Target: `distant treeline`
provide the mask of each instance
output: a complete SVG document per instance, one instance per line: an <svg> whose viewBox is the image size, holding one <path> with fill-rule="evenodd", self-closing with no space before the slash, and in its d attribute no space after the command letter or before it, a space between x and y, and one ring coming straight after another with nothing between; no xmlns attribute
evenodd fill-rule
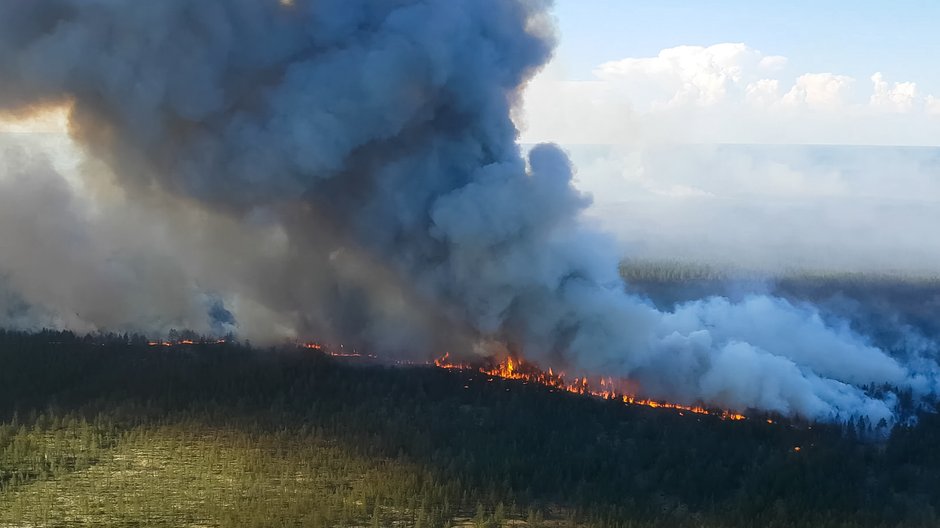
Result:
<svg viewBox="0 0 940 528"><path fill-rule="evenodd" d="M711 296L721 296L738 299L748 295L765 294L777 296L795 303L811 303L825 316L847 320L857 332L872 338L879 347L901 354L909 353L912 346L919 346L918 354L937 357L940 353L936 344L940 342L940 290L940 275L930 276L901 273L847 272L800 270L772 272L681 261L623 261L620 270L629 291L648 298L661 309L669 310L678 304Z"/></svg>
<svg viewBox="0 0 940 528"><path fill-rule="evenodd" d="M873 284L909 284L921 287L940 287L940 272L932 275L914 273L906 271L842 271L823 269L795 268L784 268L777 270L748 268L730 264L724 265L702 262L679 260L656 260L628 259L621 262L620 271L625 280L645 282L702 281L738 281L765 280L803 282L815 282L833 284L859 284L869 286Z"/></svg>
<svg viewBox="0 0 940 528"><path fill-rule="evenodd" d="M132 336L0 332L0 526L116 525L171 526L507 526L716 527L720 526L833 527L864 526L936 526L940 520L940 418L924 413L915 427L898 427L885 443L859 442L842 428L759 418L737 422L636 407L490 378L478 373L421 367L395 368L338 361L315 351L290 348L259 350L235 342L154 347Z"/></svg>

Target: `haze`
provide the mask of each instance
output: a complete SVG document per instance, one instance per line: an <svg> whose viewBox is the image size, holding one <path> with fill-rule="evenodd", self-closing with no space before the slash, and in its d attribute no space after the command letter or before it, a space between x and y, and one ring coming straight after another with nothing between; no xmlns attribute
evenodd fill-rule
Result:
<svg viewBox="0 0 940 528"><path fill-rule="evenodd" d="M526 144L549 140L562 143L578 168L577 185L593 194L595 204L590 214L621 240L623 253L631 258L678 259L771 270L805 268L838 271L880 271L933 275L940 264L940 246L931 232L940 220L940 150L940 77L930 63L940 41L925 21L936 15L937 6L920 2L898 2L889 10L876 3L860 2L851 9L806 2L759 6L733 1L692 4L684 2L599 2L560 1L556 12L562 40L553 61L527 88L524 111L517 114Z"/></svg>

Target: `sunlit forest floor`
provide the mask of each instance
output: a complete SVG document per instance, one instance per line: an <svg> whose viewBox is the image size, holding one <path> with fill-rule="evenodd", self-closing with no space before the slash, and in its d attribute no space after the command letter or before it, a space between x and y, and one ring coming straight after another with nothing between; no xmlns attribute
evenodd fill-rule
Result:
<svg viewBox="0 0 940 528"><path fill-rule="evenodd" d="M47 431L27 432L16 440L32 444L27 448L34 452L33 469L39 471L21 485L12 487L4 494L0 521L5 525L95 525L202 526L219 524L232 526L331 525L369 524L374 516L377 522L414 521L420 506L403 500L398 508L375 501L390 484L407 488L410 483L397 480L405 475L420 477L420 471L392 461L368 461L350 454L306 429L263 432L246 427L209 427L193 418L176 423L156 424L123 432L113 437L92 425L93 434L106 441L104 446L79 442L62 444L60 436L76 430L72 427L51 424ZM62 465L91 453L91 459L71 470L63 470Z"/></svg>

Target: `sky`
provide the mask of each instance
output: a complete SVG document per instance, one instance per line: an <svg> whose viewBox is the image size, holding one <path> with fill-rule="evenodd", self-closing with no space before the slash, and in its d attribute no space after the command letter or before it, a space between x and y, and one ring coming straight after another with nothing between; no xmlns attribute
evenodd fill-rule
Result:
<svg viewBox="0 0 940 528"><path fill-rule="evenodd" d="M593 195L592 219L617 235L628 258L702 261L753 268L801 268L861 271L897 271L934 275L940 267L940 246L933 232L940 220L940 80L934 57L940 56L940 34L933 29L940 16L940 2L905 0L895 2L745 1L732 0L698 1L556 0L555 16L560 41L553 61L528 85L518 120L522 143L557 142L567 149L577 169L579 186Z"/></svg>
<svg viewBox="0 0 940 528"><path fill-rule="evenodd" d="M875 2L828 2L659 1L559 0L555 10L561 40L554 61L529 89L524 141L554 139L567 143L620 143L662 137L693 143L937 145L940 134L940 69L933 67L933 58L940 54L940 35L931 28L940 13L940 3L919 1ZM577 115L577 123L563 114Z"/></svg>
<svg viewBox="0 0 940 528"><path fill-rule="evenodd" d="M846 270L895 270L934 273L940 268L940 248L933 231L940 222L940 133L940 69L933 64L940 53L940 34L931 27L940 17L940 2L905 0L890 2L813 2L802 0L783 2L708 1L557 0L554 17L560 39L553 61L529 84L516 118L522 143L555 142L567 149L576 167L578 187L594 196L588 218L618 237L625 257L706 261L760 268L781 266ZM40 145L75 189L84 185L74 168L82 157L64 134L67 117L61 108L25 121L0 118L0 135Z"/></svg>
<svg viewBox="0 0 940 528"><path fill-rule="evenodd" d="M556 13L563 40L558 56L570 65L573 76L587 77L596 65L625 57L653 56L663 49L681 44L705 46L722 42L741 42L771 54L788 56L807 71L836 71L857 77L867 77L877 69L892 77L917 81L937 92L940 87L940 70L932 66L933 60L940 52L940 34L934 30L940 13L940 4L931 0L901 0L890 2L866 0L852 2L795 0L780 2L734 0L694 1L661 0L656 2L627 0L557 0Z"/></svg>

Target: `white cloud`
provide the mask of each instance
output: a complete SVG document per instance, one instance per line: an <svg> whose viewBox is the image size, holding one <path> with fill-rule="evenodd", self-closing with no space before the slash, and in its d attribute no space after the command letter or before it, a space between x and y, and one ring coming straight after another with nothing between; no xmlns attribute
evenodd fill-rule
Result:
<svg viewBox="0 0 940 528"><path fill-rule="evenodd" d="M788 93L783 96L782 102L789 105L802 106L818 110L835 110L846 104L848 93L855 81L851 77L829 73L810 73L799 76L794 85Z"/></svg>
<svg viewBox="0 0 940 528"><path fill-rule="evenodd" d="M782 69L788 64L788 58L781 56L766 56L761 58L759 64L762 69L768 71L777 71Z"/></svg>
<svg viewBox="0 0 940 528"><path fill-rule="evenodd" d="M918 92L916 83L912 82L894 83L892 84L886 81L882 73L879 72L874 74L871 78L874 87L870 102L872 106L878 108L888 111L892 111L901 113L910 112L918 102Z"/></svg>
<svg viewBox="0 0 940 528"><path fill-rule="evenodd" d="M746 91L746 101L753 105L764 107L770 106L780 100L780 81L776 79L761 79L747 85Z"/></svg>
<svg viewBox="0 0 940 528"><path fill-rule="evenodd" d="M738 90L749 75L758 70L773 70L786 62L782 57L765 57L759 52L739 43L726 43L707 47L693 46L682 46L663 50L656 58L628 58L603 64L595 70L596 76L625 90L650 90L648 101L641 101L655 108L667 108L688 105L707 106L722 102L732 92Z"/></svg>
<svg viewBox="0 0 940 528"><path fill-rule="evenodd" d="M926 97L925 102L925 109L928 115L940 116L940 98L931 95Z"/></svg>
<svg viewBox="0 0 940 528"><path fill-rule="evenodd" d="M594 71L593 80L571 82L555 64L531 83L520 122L525 142L556 141L563 143L630 143L637 142L886 144L891 145L935 145L940 135L940 98L921 93L915 82L890 82L880 73L873 74L870 85L838 72L799 72L796 65L781 55L767 55L742 43L726 43L709 46L682 46L665 49L653 57L630 57L601 64Z"/></svg>
<svg viewBox="0 0 940 528"><path fill-rule="evenodd" d="M895 147L901 145L936 145L940 135L940 95L925 94L915 82L897 81L879 73L859 80L839 72L807 72L783 57L766 55L743 44L722 44L708 47L685 46L664 50L652 57L623 59L598 66L591 80L570 81L556 62L532 83L526 97L524 142L557 141L568 147L579 170L579 186L596 197L590 217L618 236L628 254L643 258L684 258L768 269L787 266L847 270L903 270L918 273L940 267L940 245L933 243L932 229L940 220L940 184L935 177L939 169L934 150ZM767 147L758 144L887 145L891 148ZM756 144L744 147L715 146L716 142Z"/></svg>

